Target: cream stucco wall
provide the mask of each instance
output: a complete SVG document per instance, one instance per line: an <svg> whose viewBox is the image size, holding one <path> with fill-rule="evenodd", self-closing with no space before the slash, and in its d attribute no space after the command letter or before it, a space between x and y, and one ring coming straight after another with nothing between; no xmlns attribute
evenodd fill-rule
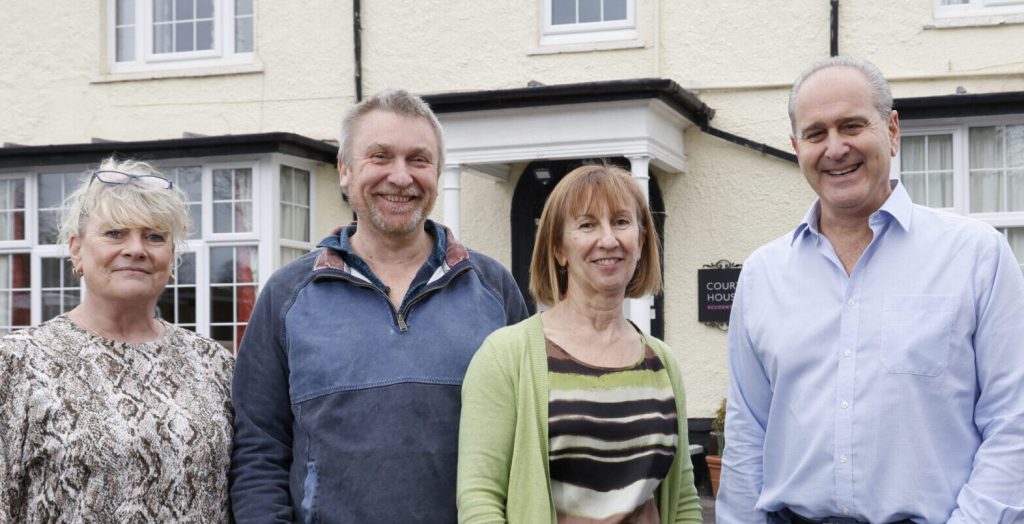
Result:
<svg viewBox="0 0 1024 524"><path fill-rule="evenodd" d="M717 111L712 126L789 151L787 107L788 85L807 64L829 53L829 3L818 0L737 3L690 0L641 0L637 2L638 45L621 49L567 52L567 48L538 48L540 1L498 2L376 0L362 3L363 91L367 94L392 85L421 94L523 87L532 79L547 84L655 77L673 79ZM31 0L6 0L0 7L0 141L29 145L80 143L97 138L132 141L181 137L184 132L215 135L286 131L322 140L337 139L339 115L354 102L351 1L309 0L300 3L256 0L256 71L229 75L227 70L187 70L187 76L129 80L106 73L106 0L90 0L53 5ZM666 202L666 339L684 361L691 416L708 417L726 390L725 333L696 322L696 271L704 264L724 258L740 263L758 246L792 229L813 199L796 166L690 129L684 137L689 164L686 174L656 173ZM894 3L882 0L841 2L839 51L872 59L891 78L896 97L946 95L961 87L970 93L1024 91L1023 24L933 29L932 1ZM510 263L509 218L513 189L524 164L517 164L507 182L467 172L461 176L462 240L506 264ZM316 172L314 239L351 218L351 209L340 202L335 171L323 166ZM431 217L441 219L445 202L442 194Z"/></svg>

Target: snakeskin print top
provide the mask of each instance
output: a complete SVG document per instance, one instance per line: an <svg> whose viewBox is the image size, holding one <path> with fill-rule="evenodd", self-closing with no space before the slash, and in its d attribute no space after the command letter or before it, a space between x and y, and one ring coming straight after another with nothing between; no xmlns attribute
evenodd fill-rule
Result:
<svg viewBox="0 0 1024 524"><path fill-rule="evenodd" d="M0 522L229 522L228 479L232 433L232 410L230 395L233 355L214 341L164 322L165 334L154 342L127 344L103 339L76 326L65 314L35 327L9 334L0 341Z"/></svg>

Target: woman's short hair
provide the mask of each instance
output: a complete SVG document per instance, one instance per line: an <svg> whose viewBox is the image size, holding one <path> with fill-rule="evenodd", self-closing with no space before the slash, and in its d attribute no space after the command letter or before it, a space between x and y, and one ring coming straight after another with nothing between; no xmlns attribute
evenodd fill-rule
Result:
<svg viewBox="0 0 1024 524"><path fill-rule="evenodd" d="M177 257L184 251L189 224L189 217L184 194L175 184L170 189L131 181L121 184L109 184L94 179L92 175L95 171L88 171L78 188L68 196L64 203L65 214L60 227L60 242L66 244L72 236L82 237L90 220L98 219L118 228L143 228L167 234L174 245ZM148 164L140 161L110 157L104 160L96 171L115 171L136 176L162 176L155 168Z"/></svg>
<svg viewBox="0 0 1024 524"><path fill-rule="evenodd" d="M626 297L637 298L656 293L661 289L661 271L659 253L659 244L648 202L628 171L611 165L585 165L572 171L557 184L547 201L542 212L531 262L530 281L530 291L537 302L551 306L563 299L567 287L568 277L565 271L560 272L555 255L556 249L562 242L565 226L569 218L597 209L616 210L634 208L638 219L642 244L638 266L626 289Z"/></svg>

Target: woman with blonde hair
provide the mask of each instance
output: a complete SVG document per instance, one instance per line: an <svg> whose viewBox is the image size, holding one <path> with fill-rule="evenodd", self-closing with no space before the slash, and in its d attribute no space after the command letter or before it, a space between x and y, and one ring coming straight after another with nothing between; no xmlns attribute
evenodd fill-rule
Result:
<svg viewBox="0 0 1024 524"><path fill-rule="evenodd" d="M581 524L702 522L688 449L684 392L677 363L664 343L640 331L623 315L623 301L658 292L661 284L658 244L648 203L627 172L616 167L592 165L573 170L555 187L542 212L532 259L530 292L549 309L516 325L493 332L473 358L464 381L459 446L457 497L460 523L491 522Z"/></svg>
<svg viewBox="0 0 1024 524"><path fill-rule="evenodd" d="M229 522L227 487L232 431L232 412L229 395L233 360L231 353L212 340L155 318L157 300L168 282L187 234L188 216L182 193L146 163L106 160L67 200L61 232L69 247L72 272L86 284L81 303L71 311L31 328L11 333L0 341L0 522Z"/></svg>

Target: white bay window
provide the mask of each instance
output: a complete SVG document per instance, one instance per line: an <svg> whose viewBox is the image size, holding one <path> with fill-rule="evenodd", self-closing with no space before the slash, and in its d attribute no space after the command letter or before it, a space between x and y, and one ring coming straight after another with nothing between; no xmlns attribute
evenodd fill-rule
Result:
<svg viewBox="0 0 1024 524"><path fill-rule="evenodd" d="M946 120L934 122L904 121L899 159L893 163L894 176L899 176L911 197L916 203L974 217L989 223L1005 234L1018 259L1024 268L1024 116L1004 116L998 117Z"/></svg>
<svg viewBox="0 0 1024 524"><path fill-rule="evenodd" d="M172 323L214 338L229 348L237 349L260 289L274 269L312 249L311 228L315 182L312 172L322 161L269 153L233 157L220 155L212 159L156 160L150 162L184 192L192 226L173 278L159 299L156 314ZM0 333L42 322L73 309L88 291L72 273L65 246L58 244L57 233L64 199L82 182L89 183L83 175L93 166L74 165L0 172ZM323 157L334 157L335 146L323 145Z"/></svg>

